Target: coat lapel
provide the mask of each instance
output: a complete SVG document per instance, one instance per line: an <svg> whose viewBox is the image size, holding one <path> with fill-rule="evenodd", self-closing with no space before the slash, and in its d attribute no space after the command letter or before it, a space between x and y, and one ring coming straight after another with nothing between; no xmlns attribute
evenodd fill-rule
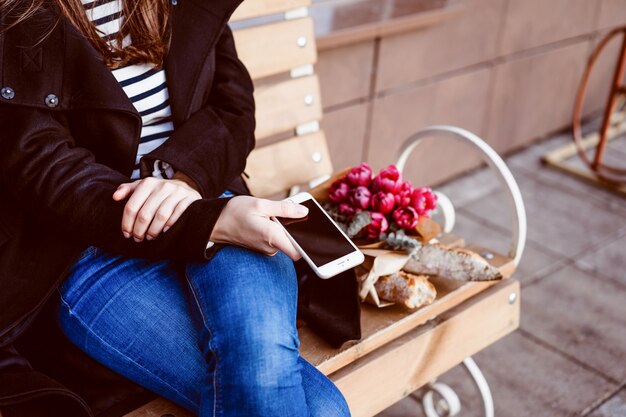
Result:
<svg viewBox="0 0 626 417"><path fill-rule="evenodd" d="M173 7L171 18L172 36L170 48L165 64L171 106L175 124L179 124L190 116L192 111L192 105L203 92L198 83L206 61L211 51L214 47L228 20L242 0L179 0L177 5Z"/></svg>
<svg viewBox="0 0 626 417"><path fill-rule="evenodd" d="M66 30L66 41L65 62L62 76L66 93L70 95L68 105L75 108L80 107L99 108L124 111L139 116L132 103L97 51L73 25L64 19Z"/></svg>

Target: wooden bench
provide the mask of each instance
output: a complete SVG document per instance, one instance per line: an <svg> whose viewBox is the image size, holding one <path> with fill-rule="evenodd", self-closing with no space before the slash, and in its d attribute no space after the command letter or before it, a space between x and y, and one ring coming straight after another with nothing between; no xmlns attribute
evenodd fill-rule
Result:
<svg viewBox="0 0 626 417"><path fill-rule="evenodd" d="M519 283L512 279L489 283L458 283L439 278L433 278L438 294L435 303L411 313L396 307L378 309L368 305L362 305L362 339L335 350L305 326L299 329L302 355L333 380L345 396L354 416L371 416L383 410L463 361L478 379L481 373L469 357L517 328L519 324ZM239 55L248 68L255 82L257 109L257 148L249 158L246 170L250 176L249 185L255 195L276 197L324 181L334 172L325 137L319 126L322 110L318 78L314 72L316 48L312 21L307 12L308 0L246 0L235 13L231 20ZM506 278L510 277L521 255L525 238L525 218L519 190L506 166L493 150L471 133L453 127L434 127L417 133L403 147L398 165L402 170L411 153L422 138L436 134L441 134L473 144L499 175L503 183L511 193L511 206L514 210L514 238L509 256L494 254L490 262L499 267ZM188 412L163 399L157 399L130 413L126 417L191 416ZM440 195L440 208L445 214L444 230L451 233L454 222L453 206L445 196ZM486 415L493 415L488 390L481 384L486 400ZM464 244L460 239L447 234L444 238L451 244ZM471 247L479 253L491 252L483 248Z"/></svg>

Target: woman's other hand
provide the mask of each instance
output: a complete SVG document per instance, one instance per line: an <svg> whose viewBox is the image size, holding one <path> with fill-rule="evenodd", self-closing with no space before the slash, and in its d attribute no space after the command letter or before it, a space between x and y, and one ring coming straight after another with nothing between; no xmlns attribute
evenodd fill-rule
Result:
<svg viewBox="0 0 626 417"><path fill-rule="evenodd" d="M298 260L301 256L297 251L282 228L278 224L271 220L272 216L291 218L301 218L307 215L308 211L306 207L287 200L279 201L274 201L246 196L238 196L232 198L224 208L211 234L210 240L217 243L228 243L246 247L268 255L274 255L279 249L293 260Z"/></svg>
<svg viewBox="0 0 626 417"><path fill-rule="evenodd" d="M122 232L126 238L132 237L137 242L156 239L160 233L165 232L174 224L191 203L201 198L200 194L187 182L174 176L174 179L160 179L148 177L129 183L121 184L113 195L113 199L117 201L130 197L125 206L122 221Z"/></svg>

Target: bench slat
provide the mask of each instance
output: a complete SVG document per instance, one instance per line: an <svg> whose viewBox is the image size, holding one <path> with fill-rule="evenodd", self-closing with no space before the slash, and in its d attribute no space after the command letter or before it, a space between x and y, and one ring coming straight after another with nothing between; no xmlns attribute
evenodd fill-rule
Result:
<svg viewBox="0 0 626 417"><path fill-rule="evenodd" d="M353 417L372 416L380 412L463 361L463 359L474 354L515 330L519 325L520 303L509 304L509 295L514 292L519 295L519 282L515 280L504 280L465 303L447 312L434 321L428 323L394 340L387 345L330 376L346 398Z"/></svg>
<svg viewBox="0 0 626 417"><path fill-rule="evenodd" d="M274 14L301 7L306 7L310 5L310 0L245 0L236 10L231 17L231 21L235 21L253 18L267 15Z"/></svg>
<svg viewBox="0 0 626 417"><path fill-rule="evenodd" d="M297 19L233 31L239 56L254 80L260 78L289 71L294 68L315 63L317 58L312 18ZM300 47L299 42L305 43Z"/></svg>
<svg viewBox="0 0 626 417"><path fill-rule="evenodd" d="M177 417L193 417L195 416L191 413L171 402L163 398L158 398L124 415L123 417L161 417L165 415L171 415Z"/></svg>
<svg viewBox="0 0 626 417"><path fill-rule="evenodd" d="M255 196L263 197L275 195L285 191L295 184L303 184L319 177L332 174L332 165L324 134L320 131L304 136L292 138L254 150L248 158L245 171L250 177L246 182ZM316 156L320 158L319 162L315 162Z"/></svg>
<svg viewBox="0 0 626 417"><path fill-rule="evenodd" d="M317 76L308 76L265 86L263 85L256 87L255 98L257 108L256 113L257 128L255 133L258 140L279 133L294 129L298 125L311 121L320 119L322 115L319 84Z"/></svg>

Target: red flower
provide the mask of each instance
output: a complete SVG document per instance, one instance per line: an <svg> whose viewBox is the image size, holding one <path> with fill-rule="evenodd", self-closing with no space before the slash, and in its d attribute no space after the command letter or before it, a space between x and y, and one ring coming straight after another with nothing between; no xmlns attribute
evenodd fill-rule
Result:
<svg viewBox="0 0 626 417"><path fill-rule="evenodd" d="M347 182L353 187L363 186L368 187L371 181L372 171L369 165L364 162L362 162L360 166L353 168L346 176Z"/></svg>
<svg viewBox="0 0 626 417"><path fill-rule="evenodd" d="M357 212L353 206L348 203L340 203L339 206L339 213L343 215L348 217L348 219L351 219L353 215Z"/></svg>
<svg viewBox="0 0 626 417"><path fill-rule="evenodd" d="M329 198L331 202L338 203L343 202L347 200L350 190L350 186L341 180L336 180L331 186L329 192Z"/></svg>
<svg viewBox="0 0 626 417"><path fill-rule="evenodd" d="M353 207L354 209L359 211L367 209L369 207L371 198L371 193L367 187L363 186L358 186L350 191L349 198L349 202Z"/></svg>
<svg viewBox="0 0 626 417"><path fill-rule="evenodd" d="M411 201L411 196L413 189L413 187L410 181L404 181L400 187L400 189L395 195L395 201L398 207L406 207L410 205Z"/></svg>
<svg viewBox="0 0 626 417"><path fill-rule="evenodd" d="M379 239L381 234L387 231L389 226L388 222L386 218L382 213L376 212L370 212L371 219L371 223L363 229L365 234L368 239Z"/></svg>
<svg viewBox="0 0 626 417"><path fill-rule="evenodd" d="M386 193L381 191L373 195L371 199L371 206L372 210L379 212L383 214L387 214L391 212L394 208L395 204L395 199L393 193Z"/></svg>
<svg viewBox="0 0 626 417"><path fill-rule="evenodd" d="M437 196L433 193L431 189L427 187L423 187L414 189L411 196L411 205L417 212L421 216L428 217L431 211L436 208Z"/></svg>
<svg viewBox="0 0 626 417"><path fill-rule="evenodd" d="M412 207L408 206L409 207L401 207L396 209L393 213L393 217L395 221L401 228L408 229L412 229L416 227L419 219L419 216L416 210Z"/></svg>
<svg viewBox="0 0 626 417"><path fill-rule="evenodd" d="M394 195L401 189L403 182L401 175L394 164L380 171L380 173L374 178L373 183L374 187L374 191L379 191L390 192L394 194Z"/></svg>

